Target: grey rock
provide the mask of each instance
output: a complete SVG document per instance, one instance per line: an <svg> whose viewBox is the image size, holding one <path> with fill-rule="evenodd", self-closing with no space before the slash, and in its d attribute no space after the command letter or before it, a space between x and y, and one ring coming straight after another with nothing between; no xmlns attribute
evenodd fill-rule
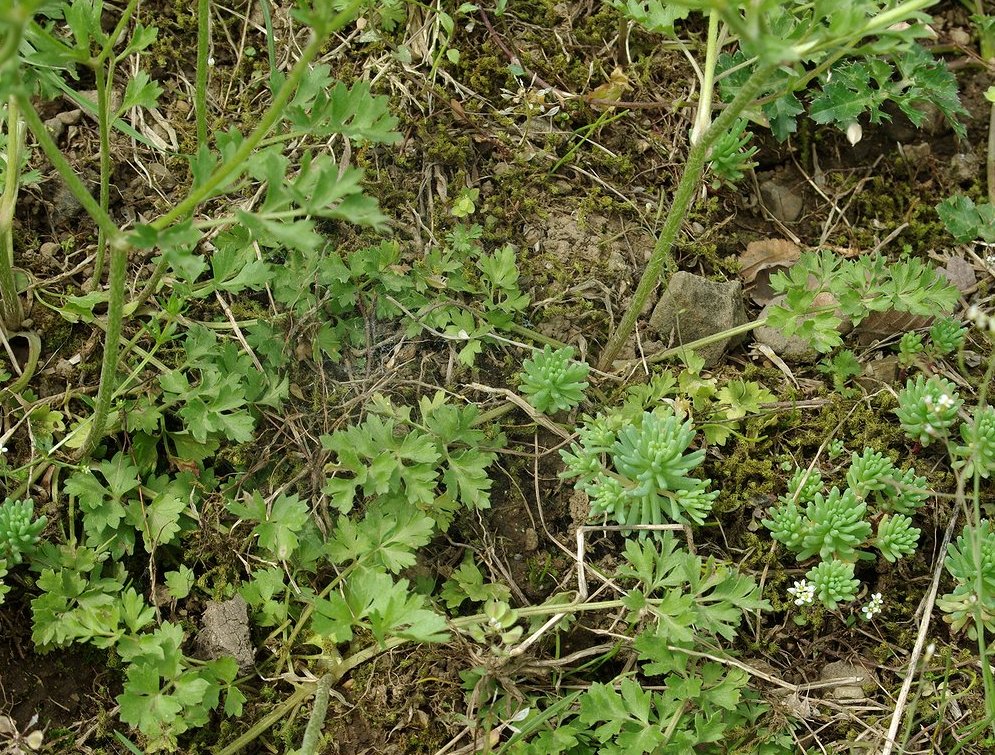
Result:
<svg viewBox="0 0 995 755"><path fill-rule="evenodd" d="M59 227L70 224L84 212L83 206L65 183L60 179L56 179L54 190L49 196L52 224Z"/></svg>
<svg viewBox="0 0 995 755"><path fill-rule="evenodd" d="M680 271L672 276L667 288L654 309L649 322L650 328L658 334L664 343L685 344L746 323L747 319L742 297L742 286L738 281L725 283L715 282L691 273ZM733 339L727 338L696 350L708 367L716 364L729 346L733 345Z"/></svg>
<svg viewBox="0 0 995 755"><path fill-rule="evenodd" d="M201 654L209 661L226 656L233 656L242 672L252 668L254 664L255 650L251 642L246 602L239 594L227 601L208 601L203 614L201 628L197 635L196 642Z"/></svg>
<svg viewBox="0 0 995 755"><path fill-rule="evenodd" d="M803 210L803 199L800 193L791 186L775 178L771 178L759 184L759 189L765 206L779 221L786 223L792 223L798 220Z"/></svg>
<svg viewBox="0 0 995 755"><path fill-rule="evenodd" d="M862 700L876 687L873 672L862 666L844 661L838 661L826 665L823 669L820 676L821 681L827 681L849 679L854 680L827 688L825 692L825 698L843 701Z"/></svg>
<svg viewBox="0 0 995 755"><path fill-rule="evenodd" d="M949 167L951 178L958 182L964 183L971 182L979 178L983 173L980 160L974 153L957 153L950 160Z"/></svg>

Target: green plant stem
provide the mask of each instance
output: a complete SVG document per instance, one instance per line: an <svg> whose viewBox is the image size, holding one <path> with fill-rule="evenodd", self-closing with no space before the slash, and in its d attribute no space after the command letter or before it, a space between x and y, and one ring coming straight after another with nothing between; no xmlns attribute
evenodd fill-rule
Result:
<svg viewBox="0 0 995 755"><path fill-rule="evenodd" d="M282 703L248 729L245 733L219 751L216 755L233 755L239 752L272 727L297 706L303 703L310 695L314 694L316 684L303 684Z"/></svg>
<svg viewBox="0 0 995 755"><path fill-rule="evenodd" d="M216 753L216 755L235 755L272 727L316 691L317 683L301 685L291 696L248 729L245 733ZM369 646L338 662L322 679L329 678L329 688L353 669L383 653L409 643L408 639L394 637L379 645ZM549 616L577 611L589 611L610 610L624 607L624 599L616 599L597 602L576 602L560 605L527 606L516 610L519 617L540 616ZM449 624L455 628L464 628L485 623L491 619L488 615L482 613L452 620ZM663 603L662 599L652 599L646 602L651 606Z"/></svg>
<svg viewBox="0 0 995 755"><path fill-rule="evenodd" d="M995 102L993 102L990 109L986 167L986 180L989 203L995 205Z"/></svg>
<svg viewBox="0 0 995 755"><path fill-rule="evenodd" d="M43 150L69 188L106 237L111 253L109 288L108 322L96 406L87 437L78 454L81 458L91 451L102 437L112 401L114 380L119 352L119 340L123 325L124 299L129 244L110 217L88 191L55 144L26 94L17 94L17 102L24 111L25 120ZM184 200L151 224L157 230L163 230L173 223L186 217L243 167L258 144L281 117L285 107L306 73L311 62L320 52L327 38L346 25L363 0L352 0L324 29L316 30L311 40L254 130L241 144L232 157L216 169L204 184L193 189ZM139 306L153 293L167 266L162 257L135 304Z"/></svg>
<svg viewBox="0 0 995 755"><path fill-rule="evenodd" d="M209 66L210 26L210 13L209 0L198 0L198 23L197 56L195 90L195 111L198 148L203 148L207 143L207 90Z"/></svg>
<svg viewBox="0 0 995 755"><path fill-rule="evenodd" d="M678 357L688 352L731 338L748 333L767 324L769 320L765 317L707 336L692 341L651 355L645 358L645 362L651 364L661 362L671 358ZM641 364L644 360L629 360L626 364Z"/></svg>
<svg viewBox="0 0 995 755"><path fill-rule="evenodd" d="M983 608L986 604L986 585L985 576L981 566L982 562L981 545L982 534L980 523L982 518L980 503L980 470L978 464L973 464L973 505L970 514L972 518L971 541L974 563L978 566L975 578L975 589L977 601L974 607L974 615L982 677L985 694L984 698L989 720L995 733L995 677L987 660L987 648ZM987 368L980 386L976 412L986 406L988 390L995 373L995 352L988 359ZM958 483L958 494L963 492L964 482L961 478Z"/></svg>
<svg viewBox="0 0 995 755"><path fill-rule="evenodd" d="M273 81L273 77L278 71L276 59L275 44L270 6L270 0L259 0L260 9L262 14L266 33L267 51L270 68L270 85L272 90Z"/></svg>
<svg viewBox="0 0 995 755"><path fill-rule="evenodd" d="M28 358L22 367L20 375L16 381L0 390L0 395L7 395L18 396L27 386L37 367L41 350L41 341L37 334L28 332L12 333L7 338L22 337L28 341Z"/></svg>
<svg viewBox="0 0 995 755"><path fill-rule="evenodd" d="M545 335L535 330L513 322L508 328L512 333L529 338L544 345L548 345L555 349L563 348L569 345Z"/></svg>
<svg viewBox="0 0 995 755"><path fill-rule="evenodd" d="M24 318L23 308L17 293L14 271L13 222L19 187L20 172L24 142L24 130L21 125L17 102L12 97L7 104L7 149L5 182L0 202L0 301L2 325L7 331L17 330Z"/></svg>
<svg viewBox="0 0 995 755"><path fill-rule="evenodd" d="M300 686L290 697L248 729L244 734L215 754L217 755L232 755L239 752L272 727L316 691L317 683L308 683ZM323 678L329 678L329 688L353 669L383 653L407 643L409 641L398 638L391 638L382 645L369 646L338 662Z"/></svg>
<svg viewBox="0 0 995 755"><path fill-rule="evenodd" d="M690 139L692 145L696 143L707 130L711 122L712 107L715 81L715 70L717 61L718 49L719 15L718 11L712 10L707 12L709 21L707 36L705 61L701 84L701 92Z"/></svg>
<svg viewBox="0 0 995 755"><path fill-rule="evenodd" d="M316 684L312 712L305 730L299 751L299 755L316 755L318 749L329 702L330 690L333 679L332 674L325 673Z"/></svg>
<svg viewBox="0 0 995 755"><path fill-rule="evenodd" d="M138 4L138 0L129 0L117 23L111 33L107 37L104 45L96 59L92 62L92 66L95 67L108 60L117 62L113 55L113 48L117 43L130 21L133 14Z"/></svg>
<svg viewBox="0 0 995 755"><path fill-rule="evenodd" d="M107 89L108 80L113 81L114 64L111 60L105 69L103 62L98 62L94 69L97 97L97 111L99 150L99 172L100 176L99 201L101 210L109 216L109 189L111 165L110 143L111 105ZM93 273L89 283L89 289L96 289L102 281L107 241L106 234L102 228L98 228L98 234Z"/></svg>
<svg viewBox="0 0 995 755"><path fill-rule="evenodd" d="M743 85L735 98L701 137L700 141L692 146L670 208L651 256L626 312L610 338L601 356L598 368L604 371L610 371L616 357L634 330L636 322L652 292L660 281L661 274L671 266L671 250L698 187L710 151L716 140L728 130L746 107L751 103L778 66L774 62L760 65Z"/></svg>
<svg viewBox="0 0 995 755"><path fill-rule="evenodd" d="M283 111L309 68L310 63L320 52L329 36L344 27L351 18L354 11L362 4L362 0L352 0L320 34L316 31L273 99L269 107L259 120L254 130L240 145L232 157L217 168L203 184L193 189L184 200L151 224L157 230L163 230L173 223L186 217L245 166L246 162L263 139L283 115ZM134 304L140 306L153 294L168 266L164 258L160 258L156 267Z"/></svg>
<svg viewBox="0 0 995 755"><path fill-rule="evenodd" d="M108 282L109 296L106 328L97 397L87 436L77 453L77 458L84 458L91 453L102 438L113 399L118 362L119 344L123 329L124 296L128 261L128 245L124 243L112 243L110 247L110 266Z"/></svg>
<svg viewBox="0 0 995 755"><path fill-rule="evenodd" d="M0 70L4 67L9 60L16 57L24 31L25 27L31 19L36 7L40 4L40 0L34 0L26 2L9 4L5 11L10 22L11 32L0 47Z"/></svg>

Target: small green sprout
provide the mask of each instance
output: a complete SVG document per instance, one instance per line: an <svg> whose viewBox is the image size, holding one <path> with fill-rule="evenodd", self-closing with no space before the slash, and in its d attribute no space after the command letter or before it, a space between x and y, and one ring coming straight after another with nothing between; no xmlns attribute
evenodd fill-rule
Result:
<svg viewBox="0 0 995 755"><path fill-rule="evenodd" d="M0 506L0 557L9 565L16 565L22 562L24 556L29 555L40 541L40 535L47 523L47 517L33 518L34 503L30 500L17 500L8 498Z"/></svg>
<svg viewBox="0 0 995 755"><path fill-rule="evenodd" d="M903 334L899 342L899 353L898 357L900 365L907 368L911 366L915 363L916 359L925 349L924 340L922 334L915 331L909 331Z"/></svg>
<svg viewBox="0 0 995 755"><path fill-rule="evenodd" d="M988 632L995 632L995 532L989 519L982 519L977 527L965 526L961 535L949 546L944 565L957 583L954 591L943 596L937 603L946 614L945 620L950 623L953 631L958 632L966 627L970 638L977 638L977 616ZM980 562L975 559L975 547L980 554ZM979 596L979 576L982 589Z"/></svg>
<svg viewBox="0 0 995 755"><path fill-rule="evenodd" d="M555 350L547 345L542 352L538 352L534 357L523 362L523 370L519 375L520 384L519 389L536 409L548 414L558 411L571 409L584 401L584 392L588 386L586 379L590 369L588 364L573 360L574 350L571 346Z"/></svg>
<svg viewBox="0 0 995 755"><path fill-rule="evenodd" d="M856 597L856 593L859 583L854 577L854 565L837 560L822 561L807 572L806 577L815 589L815 594L824 605L831 610L837 608L838 604L851 601Z"/></svg>
<svg viewBox="0 0 995 755"><path fill-rule="evenodd" d="M565 479L576 479L576 487L590 495L592 516L607 516L622 524L703 523L718 493L706 491L710 481L695 478L689 475L704 460L705 450L688 451L696 435L692 420L680 419L669 405L663 405L654 412L644 412L633 422L625 421L618 430L611 430L611 418L598 417L579 430L580 441L561 453L567 469L560 476Z"/></svg>
<svg viewBox="0 0 995 755"><path fill-rule="evenodd" d="M977 472L983 479L988 479L995 468L995 407L985 406L976 411L972 421L963 423L960 427L960 433L965 445L955 447L954 453L960 460L957 464L963 466L965 475L971 477Z"/></svg>
<svg viewBox="0 0 995 755"><path fill-rule="evenodd" d="M871 533L871 525L863 519L868 507L860 501L852 490L848 489L842 492L834 486L826 497L819 493L806 509L806 514L810 522L797 555L799 562L818 554L823 559L832 557L851 561L857 557L857 548L867 540Z"/></svg>
<svg viewBox="0 0 995 755"><path fill-rule="evenodd" d="M963 344L967 333L967 328L963 326L960 321L952 317L947 317L936 320L929 332L932 345L931 351L940 357L946 356L959 350Z"/></svg>
<svg viewBox="0 0 995 755"><path fill-rule="evenodd" d="M885 514L881 519L878 525L877 534L875 545L887 561L894 562L903 556L914 552L920 535L920 529L913 527L911 518L901 514L889 515Z"/></svg>
<svg viewBox="0 0 995 755"><path fill-rule="evenodd" d="M898 470L887 456L867 447L861 454L853 453L846 477L847 488L834 487L825 493L818 471L797 468L789 480L786 494L779 497L779 505L772 507L763 521L773 539L781 543L801 561L816 557L820 559L818 574L822 582L815 580L810 572L807 579L817 586L816 593L825 606L831 609L838 603L853 598L845 598L846 592L827 587L829 576L840 574L840 567L823 566L828 563L841 563L851 565L861 560L874 560L869 548L876 548L887 561L892 562L915 551L921 530L912 526L911 515L920 507L927 496L925 479L916 475L915 469ZM836 595L828 603L822 595ZM877 520L876 536L872 523Z"/></svg>

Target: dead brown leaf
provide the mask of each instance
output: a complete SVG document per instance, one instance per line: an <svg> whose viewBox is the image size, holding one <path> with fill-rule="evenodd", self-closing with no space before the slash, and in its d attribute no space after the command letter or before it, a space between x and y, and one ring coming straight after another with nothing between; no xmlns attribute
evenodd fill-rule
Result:
<svg viewBox="0 0 995 755"><path fill-rule="evenodd" d="M930 316L922 316L894 310L872 312L854 328L853 333L859 346L864 347L907 331L919 329L928 326L935 319Z"/></svg>
<svg viewBox="0 0 995 755"><path fill-rule="evenodd" d="M793 242L783 239L770 238L758 240L749 243L739 258L740 267L739 276L749 289L751 299L757 304L765 305L775 296L769 282L770 277L776 270L790 268L798 259L802 250Z"/></svg>
<svg viewBox="0 0 995 755"><path fill-rule="evenodd" d="M759 272L774 267L789 267L797 261L801 253L800 247L788 240L771 238L753 241L748 244L746 249L739 257L740 268L739 275L745 284L749 284L755 280Z"/></svg>

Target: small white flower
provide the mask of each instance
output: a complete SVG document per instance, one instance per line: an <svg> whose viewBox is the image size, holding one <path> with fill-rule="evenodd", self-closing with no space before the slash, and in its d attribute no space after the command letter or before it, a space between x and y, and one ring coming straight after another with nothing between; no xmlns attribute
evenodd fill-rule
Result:
<svg viewBox="0 0 995 755"><path fill-rule="evenodd" d="M813 604L815 596L815 586L804 579L803 580L795 581L793 587L789 587L786 592L794 598L794 603L796 606L809 605Z"/></svg>
<svg viewBox="0 0 995 755"><path fill-rule="evenodd" d="M941 394L937 400L936 404L938 408L945 409L953 407L955 403L954 399L950 396L946 394Z"/></svg>
<svg viewBox="0 0 995 755"><path fill-rule="evenodd" d="M10 450L5 445L1 444L0 445L0 454L5 454Z"/></svg>
<svg viewBox="0 0 995 755"><path fill-rule="evenodd" d="M881 612L883 608L883 603L882 594L879 592L873 594L870 600L861 610L864 619L868 621Z"/></svg>

